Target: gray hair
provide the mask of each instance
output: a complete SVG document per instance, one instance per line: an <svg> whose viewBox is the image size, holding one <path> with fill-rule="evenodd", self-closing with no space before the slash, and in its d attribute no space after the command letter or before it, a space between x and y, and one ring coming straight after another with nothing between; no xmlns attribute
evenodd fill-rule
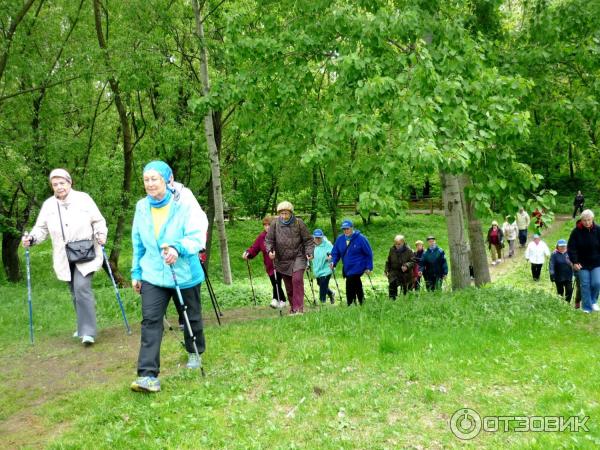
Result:
<svg viewBox="0 0 600 450"><path fill-rule="evenodd" d="M401 241L405 242L405 238L404 236L399 234L400 235L396 235L394 239L394 242Z"/></svg>
<svg viewBox="0 0 600 450"><path fill-rule="evenodd" d="M587 209L582 212L580 217L581 219L588 218L594 219L594 214L591 209Z"/></svg>

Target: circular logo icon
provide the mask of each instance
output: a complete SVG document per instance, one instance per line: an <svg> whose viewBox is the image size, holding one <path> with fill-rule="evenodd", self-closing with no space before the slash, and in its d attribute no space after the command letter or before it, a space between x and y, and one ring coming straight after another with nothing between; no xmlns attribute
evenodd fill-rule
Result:
<svg viewBox="0 0 600 450"><path fill-rule="evenodd" d="M450 420L450 428L454 435L460 439L465 440L469 440L475 438L480 433L482 426L481 416L475 410L468 408L463 408L456 411L452 416Z"/></svg>

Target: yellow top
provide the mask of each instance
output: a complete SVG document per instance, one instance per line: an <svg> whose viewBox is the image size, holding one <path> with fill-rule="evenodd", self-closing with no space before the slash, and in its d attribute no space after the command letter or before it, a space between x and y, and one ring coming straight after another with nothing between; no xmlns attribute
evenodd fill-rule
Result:
<svg viewBox="0 0 600 450"><path fill-rule="evenodd" d="M157 208L151 207L151 212L153 221L155 238L158 238L161 229L168 217L170 209L171 204L169 202L167 205L161 208Z"/></svg>

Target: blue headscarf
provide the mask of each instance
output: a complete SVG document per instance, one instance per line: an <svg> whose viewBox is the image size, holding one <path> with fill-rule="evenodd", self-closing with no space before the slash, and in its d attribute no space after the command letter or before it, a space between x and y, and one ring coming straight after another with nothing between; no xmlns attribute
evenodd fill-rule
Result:
<svg viewBox="0 0 600 450"><path fill-rule="evenodd" d="M161 208L167 205L170 201L172 196L172 192L169 188L168 185L170 181L173 174L172 170L166 162L155 160L157 161L152 161L145 166L143 170L143 174L150 170L154 170L159 173L167 185L166 193L162 200L157 200L148 194L147 198L151 206L155 208Z"/></svg>

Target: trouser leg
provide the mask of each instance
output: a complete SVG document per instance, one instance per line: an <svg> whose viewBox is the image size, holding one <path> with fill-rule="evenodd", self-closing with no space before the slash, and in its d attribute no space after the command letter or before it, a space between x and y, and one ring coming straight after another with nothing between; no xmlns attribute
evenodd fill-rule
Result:
<svg viewBox="0 0 600 450"><path fill-rule="evenodd" d="M394 301L397 297L398 291L398 280L394 278L393 278L389 280L388 292L389 290L389 298L393 299Z"/></svg>
<svg viewBox="0 0 600 450"><path fill-rule="evenodd" d="M72 267L72 276L70 286L74 306L76 311L78 336L91 336L95 337L97 332L96 313L96 309L95 300L92 288L92 284L93 272L84 277L74 264Z"/></svg>
<svg viewBox="0 0 600 450"><path fill-rule="evenodd" d="M286 296L282 284L283 282L281 273L277 273L277 277L276 278L275 273L269 276L272 285L273 291L273 299L277 299L279 301L286 301Z"/></svg>
<svg viewBox="0 0 600 450"><path fill-rule="evenodd" d="M288 299L289 299L291 310L294 311L293 295L293 291L292 276L286 275L284 275L280 273L278 273L278 277L281 277L283 280L287 294Z"/></svg>
<svg viewBox="0 0 600 450"><path fill-rule="evenodd" d="M364 300L364 293L360 276L358 275L351 276L346 276L346 291L347 301L348 307L357 300L361 305Z"/></svg>
<svg viewBox="0 0 600 450"><path fill-rule="evenodd" d="M299 312L303 312L304 306L304 270L294 271L292 276L293 294L293 309Z"/></svg>
<svg viewBox="0 0 600 450"><path fill-rule="evenodd" d="M172 295L172 290L155 286L146 282L142 282L141 294L142 300L142 315L141 338L140 352L138 358L138 376L152 376L156 377L160 372L160 350L164 328L163 319L167 307Z"/></svg>
<svg viewBox="0 0 600 450"><path fill-rule="evenodd" d="M190 288L181 289L182 298L185 305L185 311L187 314L189 320L199 353L202 354L205 350L205 339L203 331L203 326L201 308L201 303L200 284ZM184 329L184 336L185 346L188 353L194 353L195 351L193 344L194 339L189 333L187 326ZM176 291L173 296L177 296Z"/></svg>

